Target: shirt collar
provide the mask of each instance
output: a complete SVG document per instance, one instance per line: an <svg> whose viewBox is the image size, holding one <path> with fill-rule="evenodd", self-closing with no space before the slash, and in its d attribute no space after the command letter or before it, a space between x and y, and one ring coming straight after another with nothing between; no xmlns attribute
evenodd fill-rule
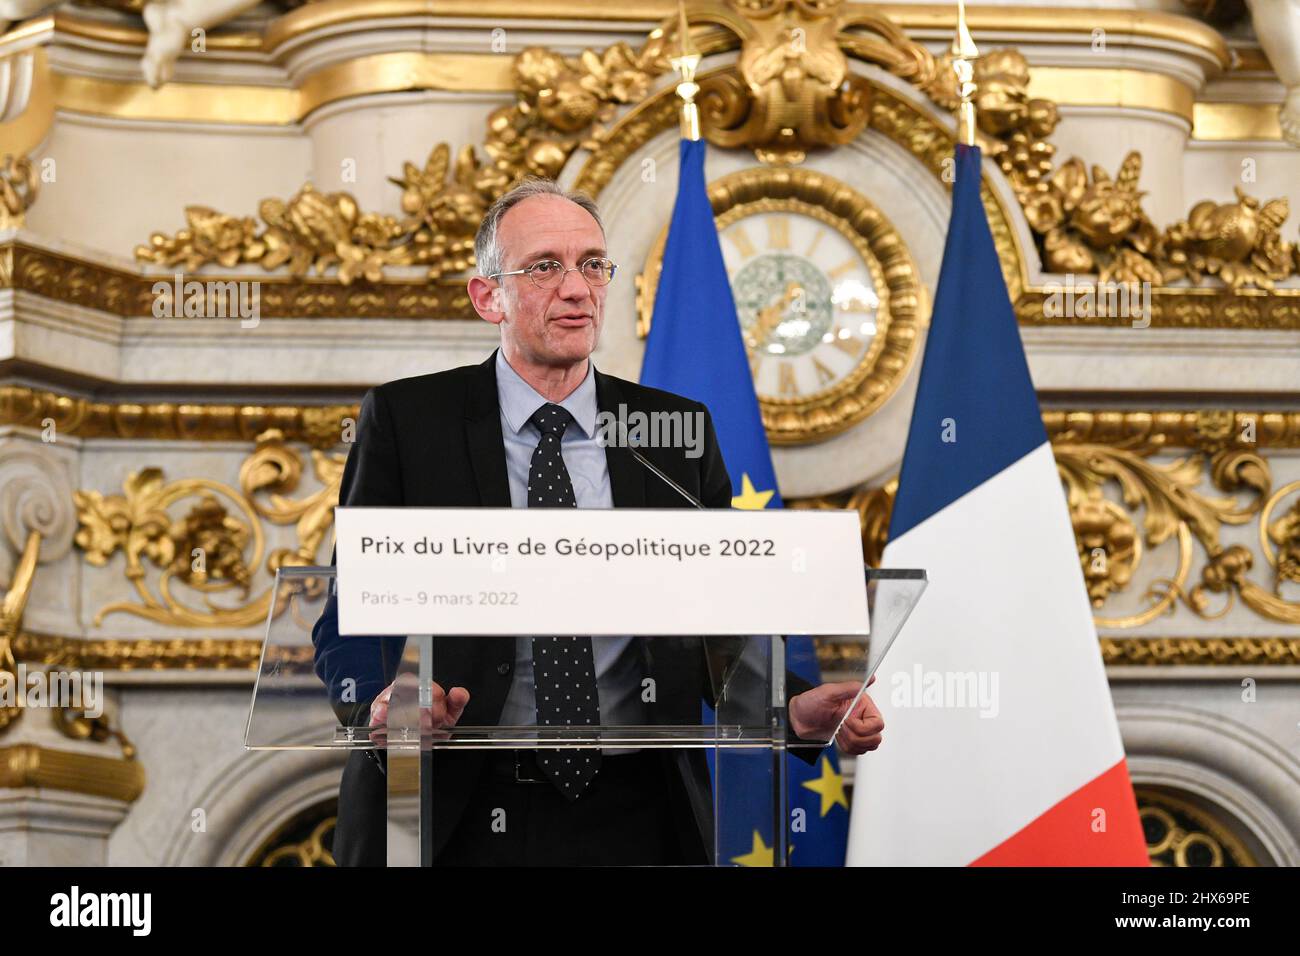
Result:
<svg viewBox="0 0 1300 956"><path fill-rule="evenodd" d="M495 361L499 405L511 432L518 434L537 410L549 401L539 393L516 372L504 357L503 351L498 347ZM587 438L594 436L598 408L594 378L594 363L589 360L587 374L578 387L557 404L566 409Z"/></svg>

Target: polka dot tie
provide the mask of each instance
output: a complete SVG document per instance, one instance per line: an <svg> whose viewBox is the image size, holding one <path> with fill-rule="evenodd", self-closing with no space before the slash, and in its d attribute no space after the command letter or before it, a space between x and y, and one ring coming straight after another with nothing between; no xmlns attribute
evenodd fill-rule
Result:
<svg viewBox="0 0 1300 956"><path fill-rule="evenodd" d="M599 706L592 641L589 636L537 636L532 638L536 706L540 725L599 725ZM546 403L529 418L542 435L531 460L528 483L528 507L576 507L575 493L561 453L562 436L573 419L570 413L558 404ZM537 762L564 796L572 801L578 799L601 766L601 750L540 750L536 752Z"/></svg>

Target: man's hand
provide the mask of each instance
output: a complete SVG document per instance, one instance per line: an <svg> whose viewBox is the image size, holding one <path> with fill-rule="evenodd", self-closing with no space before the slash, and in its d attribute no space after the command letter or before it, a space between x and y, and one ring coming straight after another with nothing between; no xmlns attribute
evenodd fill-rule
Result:
<svg viewBox="0 0 1300 956"><path fill-rule="evenodd" d="M825 740L834 732L862 685L857 681L822 684L792 698L788 705L791 727L799 737L815 740ZM850 716L845 720L836 737L841 748L851 755L859 755L877 749L882 742L883 718L871 697L864 693ZM876 680L873 674L868 686Z"/></svg>
<svg viewBox="0 0 1300 956"><path fill-rule="evenodd" d="M421 734L446 737L445 731L455 726L462 715L471 695L464 687L455 687L446 693L437 682L431 682L432 700L431 706L419 708ZM370 708L370 721L371 739L381 746L386 745L387 720L390 698L395 687L401 683L404 696L413 697L418 693L418 678L413 674L404 674L378 694Z"/></svg>

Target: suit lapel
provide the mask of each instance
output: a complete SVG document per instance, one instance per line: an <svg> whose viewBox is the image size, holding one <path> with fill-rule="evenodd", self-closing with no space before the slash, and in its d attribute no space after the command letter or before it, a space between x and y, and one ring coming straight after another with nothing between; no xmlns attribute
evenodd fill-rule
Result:
<svg viewBox="0 0 1300 956"><path fill-rule="evenodd" d="M511 502L502 431L495 369L496 349L487 360L480 365L472 377L466 402L465 427L470 459L474 473L481 505L487 507L511 507Z"/></svg>
<svg viewBox="0 0 1300 956"><path fill-rule="evenodd" d="M605 450L614 507L622 508L642 508L646 506L646 469L634 459L628 449L619 445L610 444ZM595 376L598 410L618 416L620 403L626 402L622 392L614 379L596 370Z"/></svg>

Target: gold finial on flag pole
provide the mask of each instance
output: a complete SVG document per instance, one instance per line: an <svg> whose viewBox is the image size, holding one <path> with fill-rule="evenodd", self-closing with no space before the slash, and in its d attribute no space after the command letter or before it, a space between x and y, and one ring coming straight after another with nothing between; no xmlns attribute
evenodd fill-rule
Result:
<svg viewBox="0 0 1300 956"><path fill-rule="evenodd" d="M958 140L969 146L974 146L976 141L976 116L973 98L976 88L973 78L973 68L972 61L981 56L967 27L964 0L958 0L958 22L951 49L954 60L953 67L956 74L960 101L958 116Z"/></svg>
<svg viewBox="0 0 1300 956"><path fill-rule="evenodd" d="M695 74L701 59L700 53L691 42L684 1L679 0L678 6L679 18L678 34L680 54L670 59L673 68L679 73L681 80L676 87L676 91L683 101L681 109L681 137L691 141L697 141L701 138L700 129L699 111L694 99L701 89L695 81Z"/></svg>

